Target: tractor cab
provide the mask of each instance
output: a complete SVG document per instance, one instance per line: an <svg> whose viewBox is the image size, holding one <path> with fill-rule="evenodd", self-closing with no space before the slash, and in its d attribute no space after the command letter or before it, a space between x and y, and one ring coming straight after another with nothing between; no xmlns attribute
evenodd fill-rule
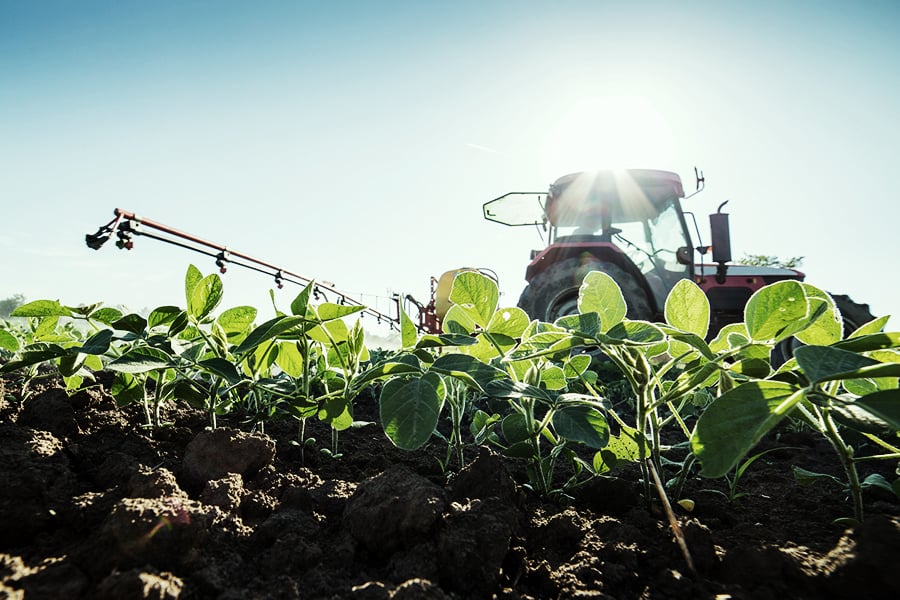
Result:
<svg viewBox="0 0 900 600"><path fill-rule="evenodd" d="M674 173L656 170L625 170L575 173L558 178L546 193L510 193L486 203L483 208L486 219L512 226L536 225L548 232L548 246L534 253L525 273L530 285L526 292L533 302L536 281L539 288L547 274L565 263L567 272L574 267L588 266L611 273L623 289L634 288L634 317L651 318L660 312L668 292L678 280L693 276L692 245L680 203L685 195L680 177ZM520 304L527 310L526 304L538 313L534 316L551 320L572 309L572 285L568 285L568 299L547 299L552 305L545 306L543 296L536 307L524 297ZM558 287L569 277L576 280L574 293L576 297L581 268L577 268L553 285Z"/></svg>

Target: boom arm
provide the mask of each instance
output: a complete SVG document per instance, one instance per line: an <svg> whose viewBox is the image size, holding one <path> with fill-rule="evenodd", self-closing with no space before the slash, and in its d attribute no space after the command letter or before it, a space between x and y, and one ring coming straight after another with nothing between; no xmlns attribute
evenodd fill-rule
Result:
<svg viewBox="0 0 900 600"><path fill-rule="evenodd" d="M116 244L118 248L132 250L134 236L143 236L190 250L214 258L220 272L224 274L227 270L227 265L232 264L274 277L276 285L280 290L285 282L306 286L314 282L311 279L286 269L229 248L139 216L131 212L116 208L112 220L98 228L97 233L84 235L87 246L98 251L115 232L117 239ZM374 317L379 323L386 322L393 329L399 329L399 295L395 294L393 298L398 307L398 315L394 317L368 307L329 284L316 282L313 289L313 297L330 294L335 296L340 304L365 307L362 313ZM161 233L152 233L142 228L153 229Z"/></svg>

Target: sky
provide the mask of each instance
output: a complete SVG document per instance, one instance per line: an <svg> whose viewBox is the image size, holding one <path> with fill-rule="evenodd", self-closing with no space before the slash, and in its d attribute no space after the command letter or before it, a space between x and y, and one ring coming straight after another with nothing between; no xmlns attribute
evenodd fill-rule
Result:
<svg viewBox="0 0 900 600"><path fill-rule="evenodd" d="M83 237L111 219L117 207L327 283L387 312L392 292L428 300L430 278L460 267L489 268L499 276L502 304L516 305L530 251L544 246L535 229L507 227L482 220L482 203L512 191L543 191L560 175L587 169L646 168L675 171L692 191L695 165L706 175L705 191L685 201L708 241L708 214L728 199L733 255L803 256L801 269L813 285L870 304L874 315L900 314L900 287L893 266L900 216L893 178L900 140L900 3L892 1L693 2L523 1L196 1L0 0L0 298L57 299L70 306L101 301L139 311L167 304L185 305L182 280L190 262L206 274L217 271L212 259L139 237L132 251L86 248ZM273 280L234 267L224 275L224 308L248 303L266 311ZM287 286L275 296L285 311L299 288Z"/></svg>

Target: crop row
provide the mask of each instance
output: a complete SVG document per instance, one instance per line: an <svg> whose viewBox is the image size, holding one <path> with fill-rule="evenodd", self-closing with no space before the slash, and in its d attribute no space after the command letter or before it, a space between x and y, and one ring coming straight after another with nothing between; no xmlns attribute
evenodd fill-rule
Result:
<svg viewBox="0 0 900 600"><path fill-rule="evenodd" d="M352 318L364 307L312 302L315 284L306 286L283 313L256 325L257 309L243 305L214 314L222 299L222 279L189 266L185 280L186 308L162 305L143 317L98 304L71 308L47 299L28 303L12 312L26 323L0 325L0 353L6 361L0 372L21 379L23 400L42 363L54 364L72 392L92 383L96 371L115 372L111 391L119 404L141 403L148 428L162 427L160 408L177 399L206 410L212 428L223 415L238 413L260 430L273 418L296 418L300 445L307 445L306 420L315 418L329 425L333 435L327 452L339 457L338 433L354 425L354 402L367 387L377 392L382 430L397 447L416 451L436 436L446 444L445 469L463 467L466 447L488 444L506 455L523 459L530 487L540 495L561 497L592 477L612 475L619 464L638 462L648 499L655 488L666 505L668 489L678 497L685 479L699 467L701 476L727 479L733 500L738 479L759 455L747 456L765 435L787 418L823 435L831 444L844 473L840 482L852 498L854 521L863 519L862 488L874 484L900 494L900 479L892 482L877 474L861 480L856 466L869 459L900 461L900 350L900 333L882 333L888 317L877 319L844 336L842 319L831 297L814 286L794 281L779 282L759 290L746 305L744 322L727 325L708 342L710 307L701 289L688 279L676 284L665 304L665 323L626 320L626 304L616 283L603 272L590 272L581 287L577 313L550 323L530 320L521 309L500 307L497 283L475 271L456 276L441 334L419 334L411 319L400 311L400 349L368 351L361 322ZM630 402L613 406L596 371L615 368L629 387ZM794 358L775 366L770 359L774 345L791 344ZM563 482L554 476L563 460L570 467ZM668 438L682 436L683 444L663 444L663 431ZM797 469L796 474L807 479L825 476ZM672 447L682 448L681 459L673 460ZM876 453L859 452L860 440Z"/></svg>

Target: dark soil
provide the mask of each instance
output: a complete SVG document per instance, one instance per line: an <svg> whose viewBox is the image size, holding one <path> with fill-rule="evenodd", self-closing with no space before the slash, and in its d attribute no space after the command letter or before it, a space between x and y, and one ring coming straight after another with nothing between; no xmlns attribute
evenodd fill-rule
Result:
<svg viewBox="0 0 900 600"><path fill-rule="evenodd" d="M69 396L55 384L36 389L25 403L9 379L0 381L0 598L217 599L357 598L361 599L696 598L900 598L900 580L893 571L900 559L900 506L894 496L876 489L866 490L866 523L850 528L832 523L853 511L840 487L823 483L803 488L793 481L791 465L838 474L830 449L810 433L785 431L767 444L795 447L768 454L749 470L739 488L748 495L731 504L714 490L724 491L724 482L690 478L683 495L697 503L692 513L674 505L698 571L691 573L657 504L647 505L634 468L580 487L567 505L542 501L523 487L523 465L486 450L474 451L465 470L446 477L436 460L445 450L438 444L410 454L392 447L376 424L340 433L340 459L318 451L331 440L327 428L309 424L318 443L301 454L295 422L268 423L265 435L227 419L210 432L203 413L180 405L167 407L165 417L174 424L154 433L142 427L141 407L119 408L101 385ZM356 412L374 420L373 400L360 401Z"/></svg>

